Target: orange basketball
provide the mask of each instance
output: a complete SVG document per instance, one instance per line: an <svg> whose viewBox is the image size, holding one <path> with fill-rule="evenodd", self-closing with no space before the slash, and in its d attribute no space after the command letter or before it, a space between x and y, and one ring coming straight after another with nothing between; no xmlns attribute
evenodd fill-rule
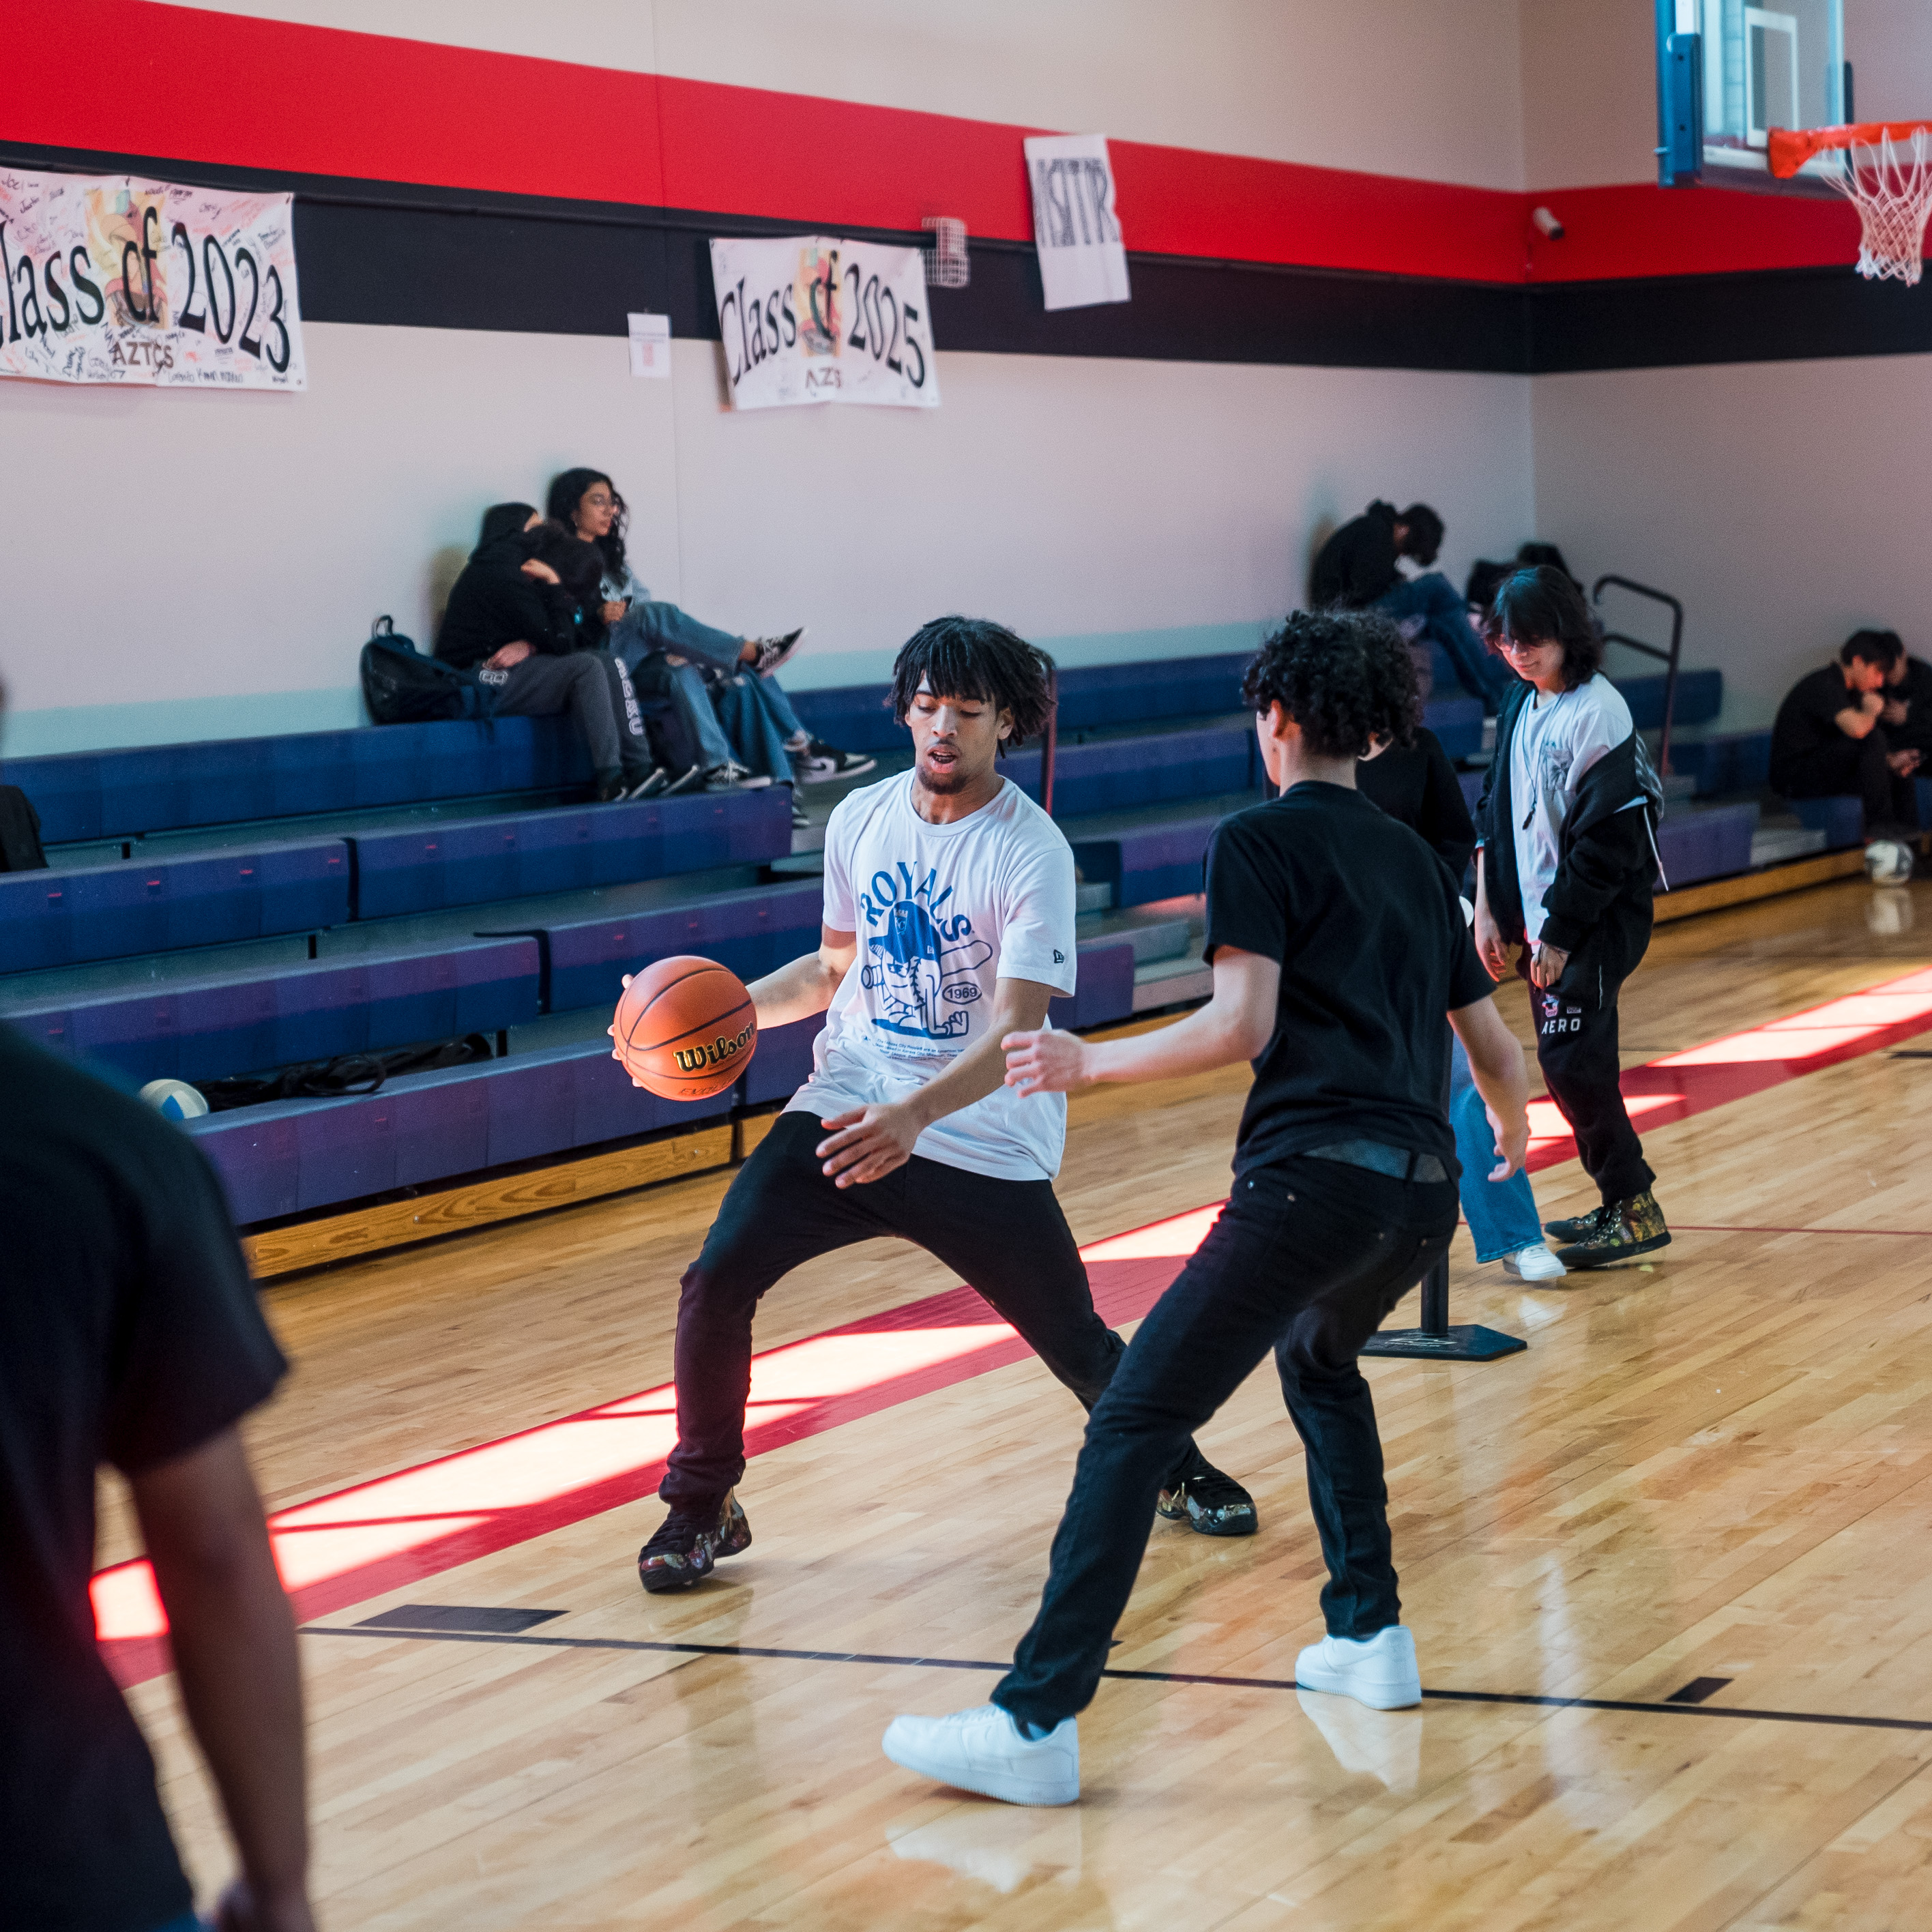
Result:
<svg viewBox="0 0 1932 1932"><path fill-rule="evenodd" d="M614 1022L614 1058L648 1090L667 1100L694 1100L712 1097L734 1083L752 1057L758 1039L755 1009L744 984L728 969L697 956L676 956L656 962L634 977L620 998Z"/></svg>

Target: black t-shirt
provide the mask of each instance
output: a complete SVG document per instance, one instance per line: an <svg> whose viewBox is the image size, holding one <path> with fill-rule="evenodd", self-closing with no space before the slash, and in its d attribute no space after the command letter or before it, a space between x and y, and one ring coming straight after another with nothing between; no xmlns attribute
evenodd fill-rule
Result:
<svg viewBox="0 0 1932 1932"><path fill-rule="evenodd" d="M1810 674L1798 682L1780 704L1773 727L1769 763L1774 788L1781 770L1817 750L1849 742L1835 721L1839 713L1859 707L1862 698L1846 685L1840 668L1835 663Z"/></svg>
<svg viewBox="0 0 1932 1932"><path fill-rule="evenodd" d="M1907 715L1903 724L1884 725L1886 738L1894 748L1932 749L1932 665L1916 658L1907 658L1905 677L1898 686L1886 685L1882 694L1888 701L1902 700L1907 705Z"/></svg>
<svg viewBox="0 0 1932 1932"><path fill-rule="evenodd" d="M148 1932L188 1911L191 1899L161 1810L146 1744L98 1652L88 1590L94 1550L96 1469L103 1460L135 1474L200 1447L267 1396L286 1366L261 1316L218 1183L192 1142L154 1113L0 1027L0 1810L8 1844L0 1858L0 1926L52 1932Z"/></svg>
<svg viewBox="0 0 1932 1932"><path fill-rule="evenodd" d="M1358 790L1384 813L1417 832L1434 850L1460 885L1478 843L1474 823L1453 764L1432 732L1420 728L1409 747L1390 746L1375 758L1358 762L1356 773Z"/></svg>
<svg viewBox="0 0 1932 1932"><path fill-rule="evenodd" d="M1325 1144L1360 1138L1438 1156L1454 1172L1454 1141L1443 1111L1451 1046L1445 1015L1487 997L1495 989L1472 945L1453 882L1426 844L1358 793L1340 785L1298 783L1280 800L1234 814L1216 828L1207 858L1208 956L1223 945L1280 961L1282 971L1275 1031L1260 1058L1237 1138L1235 1173Z"/></svg>

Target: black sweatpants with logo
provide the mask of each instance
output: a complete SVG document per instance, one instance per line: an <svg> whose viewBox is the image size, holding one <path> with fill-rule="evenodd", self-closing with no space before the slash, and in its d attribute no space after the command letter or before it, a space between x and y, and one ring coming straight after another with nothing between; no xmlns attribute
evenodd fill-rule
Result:
<svg viewBox="0 0 1932 1932"><path fill-rule="evenodd" d="M1655 1176L1642 1157L1641 1145L1621 1095L1617 982L1585 990L1582 998L1566 998L1561 982L1547 990L1530 986L1538 1061L1551 1097L1574 1134L1581 1162L1606 1204L1627 1199L1650 1188ZM1529 950L1524 949L1522 968L1526 977Z"/></svg>
<svg viewBox="0 0 1932 1932"><path fill-rule="evenodd" d="M1084 1264L1050 1182L1010 1180L982 1175L917 1156L881 1180L842 1189L824 1174L815 1150L826 1132L819 1118L801 1112L783 1114L734 1180L699 1256L682 1276L674 1352L678 1438L658 1493L668 1502L697 1511L719 1504L745 1471L745 1420L750 1389L753 1315L764 1294L789 1271L810 1259L879 1236L910 1240L953 1269L1012 1326L1090 1412L1111 1381L1126 1346L1096 1312ZM1196 1454L1191 1441L1173 1474L1185 1470Z"/></svg>

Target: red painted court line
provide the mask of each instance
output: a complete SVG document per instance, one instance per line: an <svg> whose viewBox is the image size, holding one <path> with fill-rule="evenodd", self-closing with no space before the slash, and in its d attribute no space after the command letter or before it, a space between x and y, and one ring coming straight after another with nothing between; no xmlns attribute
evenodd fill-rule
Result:
<svg viewBox="0 0 1932 1932"><path fill-rule="evenodd" d="M278 1512L270 1520L278 1564L300 1620L310 1620L646 1496L655 1491L675 1438L674 1390L663 1385ZM756 1356L746 1452L752 1457L1027 1358L1028 1349L971 1290L962 1286ZM1628 1072L1623 1084L1642 1126L1667 1124L1932 1029L1932 968ZM1217 1203L1084 1248L1097 1308L1111 1324L1138 1319L1171 1282L1219 1214ZM139 1559L98 1572L92 1589L98 1631L117 1677L126 1684L168 1670L164 1618L148 1564ZM1534 1138L1529 1166L1545 1168L1574 1154L1568 1135L1548 1130Z"/></svg>

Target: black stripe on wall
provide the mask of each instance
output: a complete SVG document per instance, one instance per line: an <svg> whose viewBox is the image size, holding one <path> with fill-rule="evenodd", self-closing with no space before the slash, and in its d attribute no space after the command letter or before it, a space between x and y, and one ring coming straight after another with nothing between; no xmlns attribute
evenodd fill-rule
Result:
<svg viewBox="0 0 1932 1932"><path fill-rule="evenodd" d="M970 239L973 280L965 290L930 290L935 338L942 349L1006 353L1533 374L1627 368L1932 352L1932 285L1870 284L1844 268L1519 286L1130 254L1132 302L1048 314L1030 243ZM0 144L0 159L21 166L138 172L212 186L294 192L302 314L313 321L619 336L632 310L668 314L678 338L718 338L706 243L711 237L812 232L815 224L256 171ZM828 222L815 230L909 246L922 236Z"/></svg>

